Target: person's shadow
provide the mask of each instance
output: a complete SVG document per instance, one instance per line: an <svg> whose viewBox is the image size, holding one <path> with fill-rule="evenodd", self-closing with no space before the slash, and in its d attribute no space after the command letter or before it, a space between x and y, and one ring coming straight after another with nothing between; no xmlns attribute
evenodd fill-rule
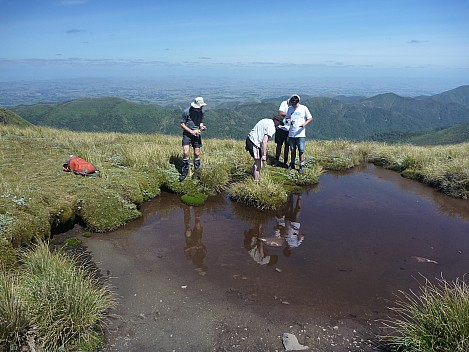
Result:
<svg viewBox="0 0 469 352"><path fill-rule="evenodd" d="M204 275L207 271L207 267L204 262L207 252L206 248L202 241L202 237L203 229L201 219L202 208L190 206L183 204L184 221L185 229L185 242L184 251L186 258L192 262L199 274ZM191 228L192 213L192 209L194 214L194 224Z"/></svg>
<svg viewBox="0 0 469 352"><path fill-rule="evenodd" d="M181 172L183 164L182 157L179 155L172 154L170 157L169 162L175 166L179 173L180 172Z"/></svg>

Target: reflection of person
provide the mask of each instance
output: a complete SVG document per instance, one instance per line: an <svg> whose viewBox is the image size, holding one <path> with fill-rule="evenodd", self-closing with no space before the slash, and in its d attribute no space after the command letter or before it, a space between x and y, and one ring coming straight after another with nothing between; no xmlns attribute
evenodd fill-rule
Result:
<svg viewBox="0 0 469 352"><path fill-rule="evenodd" d="M285 217L286 231L286 246L283 252L285 256L289 256L293 248L300 246L304 239L304 235L300 233L300 214L302 199L302 195L300 194L297 195L296 202L294 202L294 195L290 194L289 204L290 206L287 210Z"/></svg>
<svg viewBox="0 0 469 352"><path fill-rule="evenodd" d="M263 241L260 240L262 236L263 232L263 225L260 223L257 227L251 229L244 232L244 245L249 254L253 260L257 263L261 265L274 265L278 260L278 255L269 255L266 251L266 249Z"/></svg>
<svg viewBox="0 0 469 352"><path fill-rule="evenodd" d="M262 163L266 161L267 157L267 143L269 139L274 135L276 127L282 122L282 118L278 116L274 116L273 119L267 118L260 120L253 128L248 135L246 139L246 149L254 159L254 164L252 169L252 173L253 177L256 181L260 179L260 171L262 167Z"/></svg>
<svg viewBox="0 0 469 352"><path fill-rule="evenodd" d="M288 163L289 147L288 143L288 139L289 125L287 124L280 124L276 129L275 137L276 149L276 153L275 157L277 165L281 165L287 167ZM278 115L284 118L286 115L290 101L286 100L282 102L280 106L279 105ZM280 163L280 157L282 149L282 145L284 147L283 164Z"/></svg>
<svg viewBox="0 0 469 352"><path fill-rule="evenodd" d="M305 127L314 119L308 108L304 105L300 104L300 96L295 94L289 100L290 105L288 108L287 113L285 118L289 125L289 130L288 141L291 152L291 162L289 168L291 169L295 169L296 150L298 148L299 152L300 166L299 172L304 173L305 147L305 139L306 141Z"/></svg>
<svg viewBox="0 0 469 352"><path fill-rule="evenodd" d="M202 143L200 132L206 129L206 127L203 123L204 114L203 109L206 104L202 97L197 97L191 104L191 106L183 111L182 116L180 121L180 125L183 130L182 144L183 148L183 162L182 171L179 180L182 181L187 177L190 167L189 149L191 145L194 150L194 171L197 176L199 175L200 161L200 150Z"/></svg>
<svg viewBox="0 0 469 352"><path fill-rule="evenodd" d="M287 201L287 205L285 209L284 215L276 216L276 224L274 228L274 236L268 237L262 237L260 240L268 246L275 247L281 247L285 245L283 252L285 256L289 256L293 248L300 246L304 239L304 235L300 231L300 214L302 197L301 194L297 194L296 203L294 200L294 195L290 194Z"/></svg>
<svg viewBox="0 0 469 352"><path fill-rule="evenodd" d="M184 218L185 232L185 244L184 251L187 259L192 261L192 263L196 266L199 273L203 275L207 271L207 267L204 263L205 255L206 257L207 250L205 246L202 242L202 236L203 228L201 222L201 214L202 208L198 207L194 207L183 205ZM194 210L194 216L195 220L193 228L191 228L191 211L192 207Z"/></svg>

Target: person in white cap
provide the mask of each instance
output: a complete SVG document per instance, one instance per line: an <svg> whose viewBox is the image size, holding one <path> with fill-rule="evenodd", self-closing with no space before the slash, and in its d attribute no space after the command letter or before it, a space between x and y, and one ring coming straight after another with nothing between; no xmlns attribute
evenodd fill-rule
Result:
<svg viewBox="0 0 469 352"><path fill-rule="evenodd" d="M182 142L183 150L183 164L181 174L178 180L182 181L187 177L190 167L190 162L189 151L191 145L194 150L194 172L198 178L199 177L200 167L200 149L202 145L201 135L200 132L206 130L206 127L203 122L204 114L203 107L207 105L204 101L203 97L196 97L189 107L183 111L182 116L180 121L180 125L183 130Z"/></svg>
<svg viewBox="0 0 469 352"><path fill-rule="evenodd" d="M314 119L308 108L304 105L300 104L300 96L294 93L289 100L289 104L285 119L289 125L289 130L288 141L291 153L291 160L289 169L293 170L295 169L296 149L298 148L299 153L300 165L299 173L304 173L305 153L305 139L306 141L305 127Z"/></svg>

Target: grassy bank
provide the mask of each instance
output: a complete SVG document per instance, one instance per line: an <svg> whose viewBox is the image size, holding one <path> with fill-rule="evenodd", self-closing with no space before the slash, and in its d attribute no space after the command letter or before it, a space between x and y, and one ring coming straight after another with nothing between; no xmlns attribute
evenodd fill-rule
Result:
<svg viewBox="0 0 469 352"><path fill-rule="evenodd" d="M157 196L162 190L191 195L227 192L234 201L244 202L258 208L273 209L279 206L286 200L287 192L297 190L304 185L316 183L320 174L326 170L350 168L363 162L371 162L401 172L403 176L419 180L453 197L467 198L469 194L469 144L423 148L407 145L390 145L369 142L355 143L343 141L308 141L306 150L307 160L306 171L303 175L278 167L269 167L265 169L260 183L252 182L250 175L252 160L244 148L244 142L232 140L205 139L202 151L202 168L200 180L189 178L182 182L178 182L178 173L181 163L181 152L180 137L152 134L80 133L46 128L30 127L24 128L1 125L0 130L0 164L2 177L0 183L0 256L3 263L14 261L14 249L23 244L30 243L33 238L47 239L53 230L68 226L78 221L91 231L102 232L114 229L140 216L139 207L142 202ZM97 177L84 177L64 172L61 167L70 154L76 154L92 162L101 171ZM269 156L274 154L275 143L269 142Z"/></svg>

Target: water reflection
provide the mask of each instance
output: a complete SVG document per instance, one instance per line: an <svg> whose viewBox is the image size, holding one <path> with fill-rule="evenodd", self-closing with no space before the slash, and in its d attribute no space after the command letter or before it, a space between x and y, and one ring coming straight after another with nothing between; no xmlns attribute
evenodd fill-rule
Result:
<svg viewBox="0 0 469 352"><path fill-rule="evenodd" d="M291 254L292 249L299 247L302 243L304 239L304 234L300 232L301 223L300 222L300 214L302 199L302 194L290 194L287 199L286 205L275 217L274 236L260 238L260 240L268 246L275 247L284 247L283 252L284 256L289 257Z"/></svg>
<svg viewBox="0 0 469 352"><path fill-rule="evenodd" d="M185 241L184 252L187 259L193 263L201 275L205 275L207 271L207 266L203 263L207 254L207 249L202 240L203 227L201 221L202 207L194 207L183 204L182 206L183 210L184 222L185 229L184 233ZM194 216L194 224L192 227L192 212Z"/></svg>
<svg viewBox="0 0 469 352"><path fill-rule="evenodd" d="M253 260L257 263L261 265L273 265L277 263L278 259L278 255L270 254L269 253L264 242L264 225L259 222L257 226L244 232L244 245L249 254Z"/></svg>

